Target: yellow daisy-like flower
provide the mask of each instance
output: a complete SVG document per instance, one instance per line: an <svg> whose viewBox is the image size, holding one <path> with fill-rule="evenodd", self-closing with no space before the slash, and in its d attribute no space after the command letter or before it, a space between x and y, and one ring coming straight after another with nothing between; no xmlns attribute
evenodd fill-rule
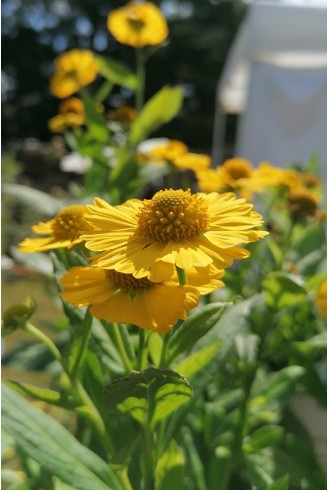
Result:
<svg viewBox="0 0 328 490"><path fill-rule="evenodd" d="M316 293L315 300L316 305L320 313L323 317L327 317L327 280L326 280L321 283L321 284Z"/></svg>
<svg viewBox="0 0 328 490"><path fill-rule="evenodd" d="M168 27L165 19L157 6L150 2L136 3L138 2L131 2L123 7L115 10L110 13L107 20L107 27L115 39L121 43L137 48L144 47L148 45L159 45L168 37Z"/></svg>
<svg viewBox="0 0 328 490"><path fill-rule="evenodd" d="M163 160L173 164L176 159L182 155L188 153L188 148L186 144L179 140L168 140L164 143L159 145L152 148L147 152L146 157L153 160L163 161Z"/></svg>
<svg viewBox="0 0 328 490"><path fill-rule="evenodd" d="M288 196L288 206L290 211L292 215L295 219L301 219L307 216L315 216L318 208L319 198L312 191L306 188L302 187L291 190Z"/></svg>
<svg viewBox="0 0 328 490"><path fill-rule="evenodd" d="M59 114L49 120L49 128L52 132L59 133L63 132L67 127L73 127L82 126L85 122L85 114L84 105L81 99L76 97L72 97L67 99L60 103L59 108Z"/></svg>
<svg viewBox="0 0 328 490"><path fill-rule="evenodd" d="M254 183L258 183L262 187L272 187L283 186L290 189L296 186L300 185L300 173L294 169L277 167L273 166L267 162L262 162L257 169L254 170L253 179Z"/></svg>
<svg viewBox="0 0 328 490"><path fill-rule="evenodd" d="M179 156L173 160L173 164L180 170L192 170L196 173L201 170L208 169L211 163L211 159L208 155L189 152L185 154Z"/></svg>
<svg viewBox="0 0 328 490"><path fill-rule="evenodd" d="M176 323L180 319L186 319L188 310L198 305L199 292L191 286L181 286L173 281L161 283L153 283L146 278L137 279L130 274L124 274L111 270L106 270L95 267L74 267L65 274L61 280L64 290L61 295L67 302L77 306L91 306L90 311L93 316L110 322L129 323L164 334L168 332Z"/></svg>
<svg viewBox="0 0 328 490"><path fill-rule="evenodd" d="M196 172L199 188L202 192L211 192L215 191L220 192L234 191L239 193L244 198L251 201L253 192L260 190L260 186L255 184L252 179L254 174L254 169L249 161L241 158L233 158L227 160L220 166L215 169L201 169Z"/></svg>
<svg viewBox="0 0 328 490"><path fill-rule="evenodd" d="M39 235L46 235L45 237L39 238L28 238L22 241L19 245L20 250L24 252L41 252L57 248L70 248L83 241L80 237L81 233L91 229L90 225L84 221L84 215L86 211L86 207L81 205L71 205L62 209L56 216L56 217L46 222L40 222L32 227L32 231Z"/></svg>
<svg viewBox="0 0 328 490"><path fill-rule="evenodd" d="M193 267L207 267L211 264L219 270L230 266L234 260L248 257L250 253L236 245L256 241L269 233L265 231L257 231L253 229L262 225L262 216L254 211L252 205L230 193L222 194L212 193L207 195L199 193L191 194L190 190L185 191L168 189L157 192L150 200L130 200L119 206L113 207L97 197L92 205L87 205L88 211L84 218L95 228L91 232L82 236L86 243L86 247L93 251L104 252L94 257L93 264L106 269L114 269L119 272L132 274L137 278L147 277L155 283L171 278L175 266L187 270Z"/></svg>
<svg viewBox="0 0 328 490"><path fill-rule="evenodd" d="M99 66L93 53L88 50L82 50L74 49L58 56L55 61L55 72L50 83L50 89L52 94L56 97L61 98L65 98L70 96L77 92L82 88L88 85L94 81L99 71Z"/></svg>

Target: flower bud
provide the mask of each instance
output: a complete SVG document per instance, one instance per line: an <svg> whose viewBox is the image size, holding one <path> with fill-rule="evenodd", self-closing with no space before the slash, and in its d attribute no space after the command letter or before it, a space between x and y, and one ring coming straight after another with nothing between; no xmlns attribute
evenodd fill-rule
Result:
<svg viewBox="0 0 328 490"><path fill-rule="evenodd" d="M17 304L13 305L6 310L3 316L2 323L2 335L4 336L9 334L19 328L23 328L25 324L33 314L36 311L37 305L34 299L27 297L24 303Z"/></svg>

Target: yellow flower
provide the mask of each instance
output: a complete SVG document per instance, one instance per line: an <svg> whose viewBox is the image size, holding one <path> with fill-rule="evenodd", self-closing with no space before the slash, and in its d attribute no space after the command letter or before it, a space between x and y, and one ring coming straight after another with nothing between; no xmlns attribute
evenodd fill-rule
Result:
<svg viewBox="0 0 328 490"><path fill-rule="evenodd" d="M92 52L88 50L82 50L74 49L58 56L55 61L55 72L50 83L50 90L53 95L59 98L65 98L70 96L77 92L82 88L88 85L94 81L99 71L98 64Z"/></svg>
<svg viewBox="0 0 328 490"><path fill-rule="evenodd" d="M327 280L326 280L321 283L321 284L316 293L315 300L316 305L320 313L323 317L327 317Z"/></svg>
<svg viewBox="0 0 328 490"><path fill-rule="evenodd" d="M184 154L177 157L173 160L173 164L178 168L182 170L193 170L195 173L203 169L207 169L211 163L211 159L208 155L193 153L189 152L189 153Z"/></svg>
<svg viewBox="0 0 328 490"><path fill-rule="evenodd" d="M157 6L150 2L136 3L138 2L131 2L123 7L115 10L110 13L107 20L107 27L115 39L121 43L134 47L140 48L149 45L159 45L168 37L168 27L165 19Z"/></svg>
<svg viewBox="0 0 328 490"><path fill-rule="evenodd" d="M273 166L267 162L262 162L257 169L254 170L253 180L259 184L259 186L266 188L266 187L270 187L283 186L290 189L300 184L299 177L300 173L294 169L288 168L284 168Z"/></svg>
<svg viewBox="0 0 328 490"><path fill-rule="evenodd" d="M295 219L301 219L307 216L315 216L317 211L319 200L317 196L310 190L304 187L300 187L291 190L288 196L288 206L290 211L292 215Z"/></svg>
<svg viewBox="0 0 328 490"><path fill-rule="evenodd" d="M234 191L239 193L244 198L251 201L253 192L260 190L260 186L254 183L252 179L254 174L254 169L249 161L241 158L233 158L227 160L220 166L215 169L201 169L196 172L199 188L202 192L211 192L215 191L220 192Z"/></svg>
<svg viewBox="0 0 328 490"><path fill-rule="evenodd" d="M186 319L187 311L198 305L199 292L191 286L181 286L173 281L161 283L153 283L146 278L138 279L129 274L124 274L111 270L106 270L95 267L74 267L60 279L65 290L60 294L67 302L77 306L91 306L90 311L93 316L110 322L129 323L164 334L168 332L176 323L180 319Z"/></svg>
<svg viewBox="0 0 328 490"><path fill-rule="evenodd" d="M32 231L39 235L46 235L45 237L39 238L28 238L19 244L20 250L24 252L40 252L58 248L70 248L83 241L80 237L81 233L91 229L90 225L84 221L83 217L86 211L86 207L81 205L71 205L62 209L56 216L56 217L46 222L41 222L32 227Z"/></svg>
<svg viewBox="0 0 328 490"><path fill-rule="evenodd" d="M188 151L188 147L182 141L178 140L168 140L152 148L146 153L146 157L153 160L158 161L166 161L173 164L176 159L182 155L186 154Z"/></svg>
<svg viewBox="0 0 328 490"><path fill-rule="evenodd" d="M81 99L76 97L72 97L67 99L60 103L59 108L59 114L48 121L49 128L52 132L59 133L63 132L67 127L74 127L83 125L85 121L85 116L84 105Z"/></svg>
<svg viewBox="0 0 328 490"><path fill-rule="evenodd" d="M106 269L114 269L120 272L132 274L138 278L147 277L156 283L172 277L174 266L187 270L193 267L208 267L211 263L217 269L222 269L230 266L234 260L248 257L250 253L236 245L255 241L265 236L268 232L252 230L263 223L261 215L254 211L252 205L230 193L222 194L212 193L207 195L199 193L191 194L190 190L185 191L168 189L157 192L151 200L132 199L119 206L113 207L97 197L93 205L89 205L85 218L94 228L91 232L82 236L86 243L86 247L93 251L104 252L94 258L93 264Z"/></svg>

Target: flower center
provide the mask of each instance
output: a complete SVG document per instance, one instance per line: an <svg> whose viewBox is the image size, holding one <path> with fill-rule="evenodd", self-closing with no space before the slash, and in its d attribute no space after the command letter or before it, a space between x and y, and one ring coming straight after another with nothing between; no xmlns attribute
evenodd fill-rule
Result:
<svg viewBox="0 0 328 490"><path fill-rule="evenodd" d="M91 227L83 218L85 211L85 207L81 205L72 205L66 207L57 214L52 225L52 230L55 240L69 240L73 241L78 239L83 232L91 229Z"/></svg>
<svg viewBox="0 0 328 490"><path fill-rule="evenodd" d="M189 188L187 191L170 189L168 190L162 190L156 193L151 200L145 200L143 206L139 212L138 228L142 235L146 238L161 242L178 241L195 237L206 231L209 221L208 209L202 197L198 194L192 195Z"/></svg>
<svg viewBox="0 0 328 490"><path fill-rule="evenodd" d="M133 12L128 15L127 17L127 21L129 25L132 29L138 33L145 27L145 22L141 19L140 18L137 13Z"/></svg>
<svg viewBox="0 0 328 490"><path fill-rule="evenodd" d="M127 274L118 272L114 270L105 270L105 274L107 278L114 282L118 289L121 289L127 291L133 291L139 289L146 289L152 287L154 283L153 283L146 278L137 279L131 274Z"/></svg>
<svg viewBox="0 0 328 490"><path fill-rule="evenodd" d="M238 180L243 178L247 178L251 177L252 169L249 163L245 161L236 161L238 162L233 161L229 161L224 164L224 167L229 176L234 180Z"/></svg>

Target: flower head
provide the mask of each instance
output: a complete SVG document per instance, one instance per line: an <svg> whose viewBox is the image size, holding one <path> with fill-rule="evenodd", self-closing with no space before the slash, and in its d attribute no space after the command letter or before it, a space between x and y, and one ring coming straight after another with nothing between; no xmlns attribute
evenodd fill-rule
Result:
<svg viewBox="0 0 328 490"><path fill-rule="evenodd" d="M99 69L96 59L92 52L88 50L82 50L74 49L58 56L55 61L55 72L51 80L50 88L53 95L59 98L65 98L70 96L77 92L83 87L88 85L94 81L98 73Z"/></svg>
<svg viewBox="0 0 328 490"><path fill-rule="evenodd" d="M124 126L130 126L137 116L137 112L133 107L127 106L121 106L109 111L108 116L110 120L116 121L120 123Z"/></svg>
<svg viewBox="0 0 328 490"><path fill-rule="evenodd" d="M40 252L58 248L70 248L83 241L80 237L81 233L91 229L90 225L84 221L83 217L86 211L86 207L81 205L71 205L62 209L52 220L45 222L41 222L32 227L32 231L39 235L46 235L45 237L39 238L28 238L19 244L20 250L24 252Z"/></svg>
<svg viewBox="0 0 328 490"><path fill-rule="evenodd" d="M108 269L114 269L120 272L132 274L137 278L147 277L154 282L160 282L172 276L175 266L187 270L193 267L207 267L211 264L218 270L229 267L235 259L247 258L251 253L236 246L241 244L255 241L265 236L267 232L253 230L262 225L262 217L243 199L237 199L233 193L222 194L212 193L208 195L199 193L193 194L189 191L168 189L157 192L152 199L141 201L136 199L130 200L119 206L111 206L99 198L95 199L94 205L89 205L85 218L94 228L82 237L90 250L102 252L93 259L94 265Z"/></svg>
<svg viewBox="0 0 328 490"><path fill-rule="evenodd" d="M123 7L115 10L110 13L108 17L107 24L108 29L116 40L123 44L138 48L150 45L159 45L168 37L168 27L165 19L157 6L150 2L136 3L138 2L131 2Z"/></svg>
<svg viewBox="0 0 328 490"><path fill-rule="evenodd" d="M95 267L74 267L60 280L65 290L60 294L67 302L77 306L87 306L91 305L90 312L96 317L110 322L131 323L143 328L147 328L163 334L167 333L179 319L186 319L188 310L198 305L199 292L191 286L181 286L172 280L161 284L153 283L146 278L136 279L132 274L125 274L111 270L106 270Z"/></svg>
<svg viewBox="0 0 328 490"><path fill-rule="evenodd" d="M310 190L306 188L301 187L291 190L288 196L288 206L292 216L296 219L302 219L308 216L312 216L316 215L317 210L319 201L318 197Z"/></svg>
<svg viewBox="0 0 328 490"><path fill-rule="evenodd" d="M76 97L72 97L67 99L60 103L59 108L59 114L49 120L49 128L52 132L59 133L63 132L67 127L71 127L82 126L85 121L85 116L84 105L81 99Z"/></svg>
<svg viewBox="0 0 328 490"><path fill-rule="evenodd" d="M316 292L315 301L317 307L320 313L323 317L327 317L327 280L325 279L321 284Z"/></svg>

